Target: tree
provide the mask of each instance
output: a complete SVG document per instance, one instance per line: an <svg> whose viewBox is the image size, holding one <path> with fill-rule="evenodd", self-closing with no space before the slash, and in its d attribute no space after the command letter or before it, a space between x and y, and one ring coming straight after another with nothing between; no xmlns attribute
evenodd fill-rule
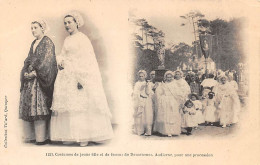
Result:
<svg viewBox="0 0 260 165"><path fill-rule="evenodd" d="M137 33L133 33L132 36L133 40L132 38L133 44L135 47L143 48L143 45L139 42L143 40L141 36L140 37Z"/></svg>
<svg viewBox="0 0 260 165"><path fill-rule="evenodd" d="M219 68L223 70L233 69L237 69L239 63L244 61L243 47L243 43L241 31L243 31L243 27L244 19L240 18L236 18L229 21L227 21L220 19L216 19L212 21L210 21L210 32L213 36L214 34L213 43L213 53L211 57L215 62L217 66L217 68Z"/></svg>
<svg viewBox="0 0 260 165"><path fill-rule="evenodd" d="M162 31L151 25L144 19L138 19L134 17L132 17L128 20L136 27L132 35L132 42L134 47L133 51L134 50L133 54L135 54L133 58L134 62L135 60L134 67L134 73L136 73L141 69L146 70L148 73L153 70L158 68L160 62L158 58L156 50L158 49L159 42L164 43L164 38L165 34ZM136 28L138 28L137 32Z"/></svg>
<svg viewBox="0 0 260 165"><path fill-rule="evenodd" d="M204 18L203 19L204 15L199 15L200 19L194 22L194 25L197 24L197 29L198 30L194 30L195 38L196 38L196 35L205 34L209 34L213 35L213 42L212 53L210 56L215 63L217 68L224 70L237 69L237 64L244 61L245 57L243 53L243 42L242 38L241 31L243 31L243 24L245 20L242 18L238 18L227 21L220 19L216 19L210 21ZM200 58L202 54L200 48L196 49L199 44L197 39L193 43L193 49ZM180 17L187 19L191 17L195 18L197 12L188 15ZM196 29L196 26L193 25L194 29ZM191 22L195 20L194 18ZM180 26L185 26L184 24Z"/></svg>
<svg viewBox="0 0 260 165"><path fill-rule="evenodd" d="M179 67L182 68L183 65L187 65L185 66L191 65L190 60L191 58L192 60L192 48L191 46L187 44L182 42L183 43L181 43L174 45L173 45L167 49L166 48L165 59L165 67L168 69L172 70L176 70L178 66Z"/></svg>
<svg viewBox="0 0 260 165"><path fill-rule="evenodd" d="M194 41L197 41L198 31L198 20L201 20L205 15L204 16L201 12L197 11L192 11L187 14L183 16L179 16L182 18L188 21L187 23L188 23L192 24L193 28L194 37ZM194 45L197 56L198 54L199 45ZM181 26L185 26L187 24L183 23L182 22ZM194 42L197 43L199 42Z"/></svg>

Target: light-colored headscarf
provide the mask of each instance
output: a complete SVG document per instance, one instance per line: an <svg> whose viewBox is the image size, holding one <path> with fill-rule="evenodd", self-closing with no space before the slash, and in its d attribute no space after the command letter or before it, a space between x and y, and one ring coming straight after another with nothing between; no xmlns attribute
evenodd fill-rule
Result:
<svg viewBox="0 0 260 165"><path fill-rule="evenodd" d="M76 11L72 11L72 12L66 14L65 17L67 16L71 16L75 19L76 23L78 26L78 28L83 26L84 25L84 21L83 18L80 13Z"/></svg>
<svg viewBox="0 0 260 165"><path fill-rule="evenodd" d="M174 77L174 73L173 72L169 70L170 71L166 71L164 75L164 80L165 80L167 75L170 74Z"/></svg>
<svg viewBox="0 0 260 165"><path fill-rule="evenodd" d="M176 73L179 72L182 79L183 76L183 72L181 70L177 70L172 73L174 73L174 77Z"/></svg>
<svg viewBox="0 0 260 165"><path fill-rule="evenodd" d="M139 70L138 73L138 77L140 73L143 73L145 78L147 78L147 72L144 70Z"/></svg>
<svg viewBox="0 0 260 165"><path fill-rule="evenodd" d="M49 32L49 27L46 21L46 20L43 19L40 19L32 21L32 23L36 22L39 23L43 30L44 35L48 30Z"/></svg>

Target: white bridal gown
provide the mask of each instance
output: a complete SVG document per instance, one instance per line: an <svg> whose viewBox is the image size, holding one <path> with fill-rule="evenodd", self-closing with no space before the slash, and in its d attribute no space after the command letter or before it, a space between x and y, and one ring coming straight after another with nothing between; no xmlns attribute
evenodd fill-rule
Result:
<svg viewBox="0 0 260 165"><path fill-rule="evenodd" d="M92 45L87 36L80 32L76 33L76 34L69 36L65 39L61 54L57 58L58 63L64 60L64 70L59 70L55 85L53 99L52 109L54 112L51 118L50 134L53 141L69 141L78 142L95 141L95 142L107 140L113 138L113 132L110 119L111 119L111 115L102 84L102 80L98 65ZM80 83L83 87L82 89L78 89L77 84Z"/></svg>

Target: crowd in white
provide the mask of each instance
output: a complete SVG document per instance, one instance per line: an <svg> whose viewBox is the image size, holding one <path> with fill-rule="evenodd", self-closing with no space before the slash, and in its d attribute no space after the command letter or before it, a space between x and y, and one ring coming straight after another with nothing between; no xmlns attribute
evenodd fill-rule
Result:
<svg viewBox="0 0 260 165"><path fill-rule="evenodd" d="M206 125L219 126L224 128L229 127L233 124L237 123L240 111L240 102L237 91L238 91L238 87L237 83L234 79L233 74L223 72L219 72L215 74L208 74L202 79L203 75L199 77L194 73L190 73L184 77L183 72L179 70L174 71L166 71L164 75L164 80L160 82L155 82L155 71L150 72L150 79L148 79L147 74L145 70L141 70L137 73L138 79L134 86L132 98L133 98L134 112L133 116L134 118L134 124L133 126L135 134L149 136L153 134L159 134L171 137L172 136L177 136L183 133L191 135L193 129L197 129L199 125Z"/></svg>

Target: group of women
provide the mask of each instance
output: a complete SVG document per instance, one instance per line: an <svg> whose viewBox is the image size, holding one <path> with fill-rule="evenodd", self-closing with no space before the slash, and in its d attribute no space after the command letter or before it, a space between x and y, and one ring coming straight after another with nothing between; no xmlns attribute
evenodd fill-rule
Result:
<svg viewBox="0 0 260 165"><path fill-rule="evenodd" d="M77 12L71 12L64 16L64 26L69 35L65 40L60 54L56 58L55 51L55 46L51 39L45 34L48 27L46 21L42 20L36 20L31 23L31 30L35 39L32 43L28 56L24 62L24 66L21 72L21 91L19 113L19 118L23 120L24 134L24 142L34 142L38 145L46 144L50 141L61 141L65 144L78 143L82 146L87 146L89 142L102 142L113 138L113 131L111 123L111 115L102 84L102 80L98 65L92 45L90 41L86 35L78 30L84 23L82 16Z"/></svg>
<svg viewBox="0 0 260 165"><path fill-rule="evenodd" d="M227 75L218 75L218 81L214 80L211 78L206 78L202 84L203 94L200 93L201 84L196 84L193 76L192 80L188 85L188 83L183 76L183 72L179 70L173 72L171 71L166 71L164 75L164 80L161 82L155 82L155 71L150 72L150 80L147 80L147 74L145 70L140 70L138 73L138 81L135 83L133 92L134 114L134 134L150 136L154 133L158 133L162 135L173 136L180 135L183 131L182 127L186 129L186 134L191 135L192 128L197 128L199 124L209 123L212 126L214 122L218 122L223 127L225 127L238 122L238 114L240 110L240 103L237 92L237 88L235 86L233 81L228 81Z"/></svg>
<svg viewBox="0 0 260 165"><path fill-rule="evenodd" d="M61 141L65 144L78 143L82 146L87 146L89 142L102 142L113 138L113 131L111 123L111 115L102 84L102 80L98 65L93 48L90 41L86 35L78 30L84 23L83 19L78 12L72 12L64 16L64 26L69 35L65 40L60 54L56 58L55 51L55 46L51 39L45 34L48 28L45 20L36 20L31 23L31 30L35 39L32 43L28 56L24 62L24 66L21 72L21 91L19 110L19 118L23 120L24 136L24 142L34 142L38 145L48 144L49 140L54 141ZM190 110L193 104L187 101L189 94L195 93L196 83L192 87L184 80L182 71L167 71L164 75L164 82L154 82L155 74L155 70L150 73L151 80L147 81L147 72L141 69L138 73L139 80L135 83L133 94L134 108L134 122L135 133L139 135L152 135L153 131L167 136L180 135L182 127L186 127L189 134L191 128L197 126L193 116L198 112ZM216 100L213 105L219 110L219 120L221 125L225 127L238 121L237 115L240 109L240 105L234 83L228 82L226 76L221 76L218 84L212 90L216 93Z"/></svg>

